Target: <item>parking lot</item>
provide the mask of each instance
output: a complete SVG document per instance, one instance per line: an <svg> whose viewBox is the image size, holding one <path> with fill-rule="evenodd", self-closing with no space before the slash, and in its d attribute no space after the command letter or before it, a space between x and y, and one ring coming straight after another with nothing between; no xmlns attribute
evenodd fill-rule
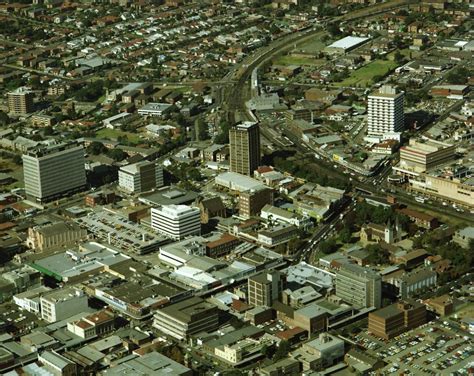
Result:
<svg viewBox="0 0 474 376"><path fill-rule="evenodd" d="M437 375L464 374L468 374L467 369L474 366L474 337L466 332L461 332L451 321L438 321L440 322L429 323L409 332L403 334L387 342L382 341L364 331L355 337L356 342L367 349L369 353L386 362L387 366L381 370L383 374L390 374L397 375L401 373L415 375Z"/></svg>

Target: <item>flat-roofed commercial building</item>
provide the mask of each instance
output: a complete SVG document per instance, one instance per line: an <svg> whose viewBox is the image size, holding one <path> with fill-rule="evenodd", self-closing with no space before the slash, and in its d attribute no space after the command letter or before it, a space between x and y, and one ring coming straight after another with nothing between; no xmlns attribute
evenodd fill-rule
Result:
<svg viewBox="0 0 474 376"><path fill-rule="evenodd" d="M9 112L13 115L24 115L29 113L34 112L34 103L33 101L34 97L34 93L26 87L20 87L13 91L8 93L8 102Z"/></svg>
<svg viewBox="0 0 474 376"><path fill-rule="evenodd" d="M69 194L82 190L86 187L86 176L85 167L84 148L76 143L64 143L47 147L40 147L23 154L23 164L26 195L29 200L40 203L50 201Z"/></svg>
<svg viewBox="0 0 474 376"><path fill-rule="evenodd" d="M198 297L193 297L188 299L175 303L157 310L154 316L153 326L163 332L171 336L180 340L187 339L190 335L205 331L210 332L216 330L218 326L218 311L217 307Z"/></svg>
<svg viewBox="0 0 474 376"><path fill-rule="evenodd" d="M255 169L257 169L260 163L260 141L259 126L257 123L245 122L234 127L229 130L230 156L230 171L239 173L245 175L252 175Z"/></svg>
<svg viewBox="0 0 474 376"><path fill-rule="evenodd" d="M119 186L124 190L130 193L139 193L148 191L164 185L163 176L163 169L157 162L142 161L137 163L132 164L121 167L118 174L119 180Z"/></svg>
<svg viewBox="0 0 474 376"><path fill-rule="evenodd" d="M79 312L85 312L88 308L88 297L80 290L72 288L68 288L66 289L55 290L40 297L41 307L41 318L50 323L63 320L68 318Z"/></svg>
<svg viewBox="0 0 474 376"><path fill-rule="evenodd" d="M366 308L370 307L381 308L381 276L371 269L351 264L343 264L340 269L336 274L336 295L345 301L357 308Z"/></svg>
<svg viewBox="0 0 474 376"><path fill-rule="evenodd" d="M153 229L170 238L177 240L183 239L185 237L193 235L201 235L200 209L184 205L165 205L160 208L152 208L151 213L151 224Z"/></svg>
<svg viewBox="0 0 474 376"><path fill-rule="evenodd" d="M383 86L379 91L368 96L368 135L373 136L382 137L384 134L397 132L401 132L404 127L404 109L403 105L404 97L403 93L397 93L396 89L390 86Z"/></svg>
<svg viewBox="0 0 474 376"><path fill-rule="evenodd" d="M423 139L417 140L411 139L408 145L400 148L400 167L414 170L419 172L423 172L444 163L454 160L455 152L455 146L447 143L429 139Z"/></svg>
<svg viewBox="0 0 474 376"><path fill-rule="evenodd" d="M413 300L408 301L401 301L376 311L369 314L369 318L368 331L379 337L387 340L393 338L406 331L420 326L426 323L427 319L426 314L426 307L422 304Z"/></svg>
<svg viewBox="0 0 474 376"><path fill-rule="evenodd" d="M127 357L128 360L123 361L119 364L104 371L103 374L107 376L128 376L132 375L137 376L163 375L182 376L192 376L194 371L157 352L153 351L141 356L132 357L132 356Z"/></svg>

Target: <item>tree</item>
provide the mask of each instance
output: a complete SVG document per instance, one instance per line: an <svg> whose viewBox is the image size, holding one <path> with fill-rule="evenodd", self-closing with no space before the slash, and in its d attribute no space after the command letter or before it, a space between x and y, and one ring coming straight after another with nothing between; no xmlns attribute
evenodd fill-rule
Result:
<svg viewBox="0 0 474 376"><path fill-rule="evenodd" d="M96 141L94 141L87 147L87 151L92 154L95 155L99 155L107 152L107 148L101 143Z"/></svg>
<svg viewBox="0 0 474 376"><path fill-rule="evenodd" d="M394 61L399 64L401 64L405 62L405 58L403 54L399 51L397 50L394 55Z"/></svg>
<svg viewBox="0 0 474 376"><path fill-rule="evenodd" d="M338 248L339 248L335 239L334 238L330 238L330 239L323 241L320 243L319 248L320 249L322 253L327 254L325 255L330 254L336 252Z"/></svg>
<svg viewBox="0 0 474 376"><path fill-rule="evenodd" d="M128 157L128 155L121 149L113 149L107 152L108 156L116 161L121 161Z"/></svg>
<svg viewBox="0 0 474 376"><path fill-rule="evenodd" d="M282 340L279 344L277 349L273 357L273 360L278 360L283 358L287 356L290 350L290 345L288 341Z"/></svg>
<svg viewBox="0 0 474 376"><path fill-rule="evenodd" d="M465 84L470 76L472 75L472 73L468 68L462 67L457 67L452 70L447 74L446 75L446 81L450 84Z"/></svg>
<svg viewBox="0 0 474 376"><path fill-rule="evenodd" d="M17 165L21 165L22 163L22 157L19 155L15 155L12 159L13 162Z"/></svg>
<svg viewBox="0 0 474 376"><path fill-rule="evenodd" d="M203 119L199 118L201 119L197 119L195 123L196 133L198 140L205 140L209 139L208 127L206 123Z"/></svg>
<svg viewBox="0 0 474 376"><path fill-rule="evenodd" d="M6 125L10 123L10 119L8 115L3 111L0 110L0 126L2 126Z"/></svg>
<svg viewBox="0 0 474 376"><path fill-rule="evenodd" d="M43 131L43 133L45 136L49 136L53 134L54 132L52 127L50 126L46 126Z"/></svg>
<svg viewBox="0 0 474 376"><path fill-rule="evenodd" d="M345 227L344 228L340 233L339 236L340 241L344 243L350 243L352 240L352 233L350 229L351 228Z"/></svg>

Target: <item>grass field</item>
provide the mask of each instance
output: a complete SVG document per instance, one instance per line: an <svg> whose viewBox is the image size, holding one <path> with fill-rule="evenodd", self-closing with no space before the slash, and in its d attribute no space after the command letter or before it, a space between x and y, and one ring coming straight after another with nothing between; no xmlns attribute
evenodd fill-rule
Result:
<svg viewBox="0 0 474 376"><path fill-rule="evenodd" d="M100 139L104 139L115 140L120 136L126 136L130 142L134 143L138 143L141 141L140 137L136 134L135 133L125 132L117 129L113 129L103 128L96 133L96 137Z"/></svg>
<svg viewBox="0 0 474 376"><path fill-rule="evenodd" d="M355 71L352 72L350 76L341 82L334 84L340 86L359 86L364 87L372 81L373 77L378 76L382 76L386 75L389 71L397 67L398 65L396 62L388 60L376 60L372 62Z"/></svg>
<svg viewBox="0 0 474 376"><path fill-rule="evenodd" d="M316 66L321 65L322 61L322 60L314 58L291 55L284 55L286 56L281 56L277 58L274 62L274 64L279 65L287 65L285 66L293 65L297 65Z"/></svg>
<svg viewBox="0 0 474 376"><path fill-rule="evenodd" d="M321 38L315 38L310 41L298 46L296 50L296 51L300 52L309 53L317 53L321 51L325 48L325 44L319 39Z"/></svg>

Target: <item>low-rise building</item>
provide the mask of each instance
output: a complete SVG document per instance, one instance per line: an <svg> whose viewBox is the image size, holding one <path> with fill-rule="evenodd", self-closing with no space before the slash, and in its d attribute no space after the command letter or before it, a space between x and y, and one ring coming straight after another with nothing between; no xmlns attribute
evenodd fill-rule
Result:
<svg viewBox="0 0 474 376"><path fill-rule="evenodd" d="M344 355L344 341L328 333L321 333L318 338L306 343L299 349L291 353L292 358L299 361L302 365L303 371L316 370L321 370L330 367L343 359Z"/></svg>
<svg viewBox="0 0 474 376"><path fill-rule="evenodd" d="M72 288L65 288L67 289L54 290L46 294L41 296L40 300L41 304L41 318L50 323L66 319L79 312L87 311L88 307L88 297L80 290Z"/></svg>
<svg viewBox="0 0 474 376"><path fill-rule="evenodd" d="M422 304L415 301L401 301L399 302L373 312L369 313L369 321L368 328L369 332L377 336L386 340L393 338L406 331L420 326L426 323L426 307Z"/></svg>
<svg viewBox="0 0 474 376"><path fill-rule="evenodd" d="M153 326L166 334L180 340L186 339L190 336L205 331L209 332L217 329L218 325L218 311L217 307L197 297L194 297L172 304L157 310L154 316Z"/></svg>
<svg viewBox="0 0 474 376"><path fill-rule="evenodd" d="M28 247L40 252L52 249L70 246L87 239L87 230L72 222L60 222L56 223L50 223L45 225L32 227L28 229L28 237L26 242Z"/></svg>

